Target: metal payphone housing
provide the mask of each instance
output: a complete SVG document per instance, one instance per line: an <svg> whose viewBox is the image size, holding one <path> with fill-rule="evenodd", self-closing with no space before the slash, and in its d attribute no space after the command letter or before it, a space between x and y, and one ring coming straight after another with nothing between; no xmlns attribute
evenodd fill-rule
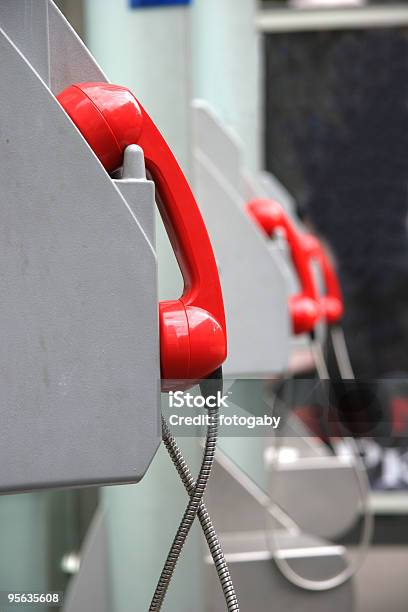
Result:
<svg viewBox="0 0 408 612"><path fill-rule="evenodd" d="M229 347L227 360L224 366L224 373L230 377L254 376L263 377L286 371L289 356L290 323L287 306L288 292L286 279L283 273L278 253L271 252L267 244L244 210L242 175L241 146L234 135L226 129L205 102L197 101L193 103L193 177L195 190L211 239L219 268L225 304Z"/></svg>
<svg viewBox="0 0 408 612"><path fill-rule="evenodd" d="M154 185L140 173L123 181L112 181L53 95L73 82L107 79L54 4L47 0L0 0L0 73L3 95L0 103L1 197L0 284L1 371L0 492L24 491L41 488L136 482L144 475L160 442L159 402L160 386L158 319L157 268L154 241Z"/></svg>

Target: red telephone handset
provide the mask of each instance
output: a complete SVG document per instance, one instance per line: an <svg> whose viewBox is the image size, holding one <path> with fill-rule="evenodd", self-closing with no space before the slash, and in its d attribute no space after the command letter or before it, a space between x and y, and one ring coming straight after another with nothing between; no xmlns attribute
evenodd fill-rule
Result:
<svg viewBox="0 0 408 612"><path fill-rule="evenodd" d="M70 86L56 97L109 173L121 167L125 148L132 144L139 144L144 151L146 167L155 183L158 197L158 206L184 278L184 293L178 300L160 302L160 333L161 376L163 380L200 380L215 371L225 360L227 351L226 326L222 294L218 272L208 233L193 194L183 173L168 145L148 114L127 88L105 83L83 83ZM166 390L174 387L164 383Z"/></svg>
<svg viewBox="0 0 408 612"><path fill-rule="evenodd" d="M291 257L301 285L301 293L291 296L289 306L295 334L311 332L320 318L321 314L317 289L302 242L302 237L280 204L272 200L258 199L247 203L247 212L256 223L270 238L278 228L283 230L291 251Z"/></svg>
<svg viewBox="0 0 408 612"><path fill-rule="evenodd" d="M342 294L339 282L333 265L326 250L320 241L313 234L304 234L303 239L306 250L309 254L318 264L320 268L325 286L325 293L320 299L324 315L329 325L334 325L340 321L344 312L344 308Z"/></svg>

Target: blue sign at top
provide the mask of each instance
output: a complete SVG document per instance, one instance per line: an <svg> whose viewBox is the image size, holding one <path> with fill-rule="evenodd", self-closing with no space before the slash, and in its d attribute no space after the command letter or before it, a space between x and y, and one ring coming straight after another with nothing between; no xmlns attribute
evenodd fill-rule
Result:
<svg viewBox="0 0 408 612"><path fill-rule="evenodd" d="M130 6L132 8L152 7L159 6L165 6L186 5L191 4L191 0L129 0Z"/></svg>

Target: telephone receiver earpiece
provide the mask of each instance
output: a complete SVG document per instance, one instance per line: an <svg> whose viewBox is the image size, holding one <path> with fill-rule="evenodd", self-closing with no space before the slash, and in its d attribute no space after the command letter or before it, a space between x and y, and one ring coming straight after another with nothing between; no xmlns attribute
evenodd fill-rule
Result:
<svg viewBox="0 0 408 612"><path fill-rule="evenodd" d="M160 346L162 389L167 390L181 387L180 381L198 381L217 370L226 358L227 348L225 315L221 287L217 268L208 233L191 189L175 157L158 129L148 114L128 88L105 83L83 83L70 86L58 95L57 99L90 146L107 171L111 173L122 166L124 151L128 145L137 144L144 150L146 168L155 184L158 196L157 203L184 279L184 292L179 299L159 302L160 331Z"/></svg>
<svg viewBox="0 0 408 612"><path fill-rule="evenodd" d="M321 242L313 234L303 234L303 239L304 247L310 258L315 260L319 267L323 278L325 289L325 294L320 297L324 317L329 325L334 325L339 323L344 313L344 307L341 289L334 267L326 250Z"/></svg>
<svg viewBox="0 0 408 612"><path fill-rule="evenodd" d="M301 286L301 293L290 297L289 306L294 333L299 334L312 332L321 316L321 311L317 289L304 248L302 237L280 204L270 199L257 199L248 203L246 208L249 215L266 235L271 238L278 229L283 232L290 249L291 258Z"/></svg>

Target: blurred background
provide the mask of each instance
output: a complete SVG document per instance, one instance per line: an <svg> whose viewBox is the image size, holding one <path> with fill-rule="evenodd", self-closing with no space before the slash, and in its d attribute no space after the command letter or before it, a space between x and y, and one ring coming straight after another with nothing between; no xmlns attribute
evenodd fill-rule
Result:
<svg viewBox="0 0 408 612"><path fill-rule="evenodd" d="M375 439L366 440L365 455L371 486L369 505L376 519L371 551L346 600L331 592L322 604L308 592L299 590L291 609L382 611L400 612L405 609L408 593L405 576L408 566L408 446L405 442L408 416L408 392L405 380L408 369L408 287L407 194L408 158L408 3L323 0L258 1L254 0L194 0L174 6L142 7L130 0L57 0L58 5L112 82L128 86L139 98L160 127L189 178L192 174L191 99L204 99L240 141L243 164L253 175L267 171L279 180L290 195L297 216L325 242L333 255L345 302L343 328L354 372L360 381L380 381L384 399L381 406L383 428ZM14 589L65 589L80 567L82 545L97 510L104 512L108 552L102 566L94 565L95 584L107 594L110 612L132 612L147 609L162 563L185 505L185 495L162 448L144 480L137 486L4 496L0 500L0 583ZM224 607L207 594L216 588L209 577L201 534L196 526L188 542L164 607L170 612L217 612ZM227 488L232 497L234 485L225 481L234 474L246 491L255 486L258 503L271 487L264 460L264 441L258 438L226 441L221 446L225 463L217 469L210 499L219 499ZM159 287L161 300L175 295L181 286L181 277L163 228L158 229ZM265 515L241 498L238 504L246 521L230 531L250 532L264 527ZM251 595L250 612L286 609L283 598L275 608L273 592L266 587ZM332 542L357 549L361 517L356 516ZM196 470L201 452L196 440L185 438L180 443ZM228 532L228 495L214 511L223 530ZM246 573L255 584L265 568L246 562ZM328 346L328 367L332 367L333 354ZM321 512L335 512L329 503Z"/></svg>

